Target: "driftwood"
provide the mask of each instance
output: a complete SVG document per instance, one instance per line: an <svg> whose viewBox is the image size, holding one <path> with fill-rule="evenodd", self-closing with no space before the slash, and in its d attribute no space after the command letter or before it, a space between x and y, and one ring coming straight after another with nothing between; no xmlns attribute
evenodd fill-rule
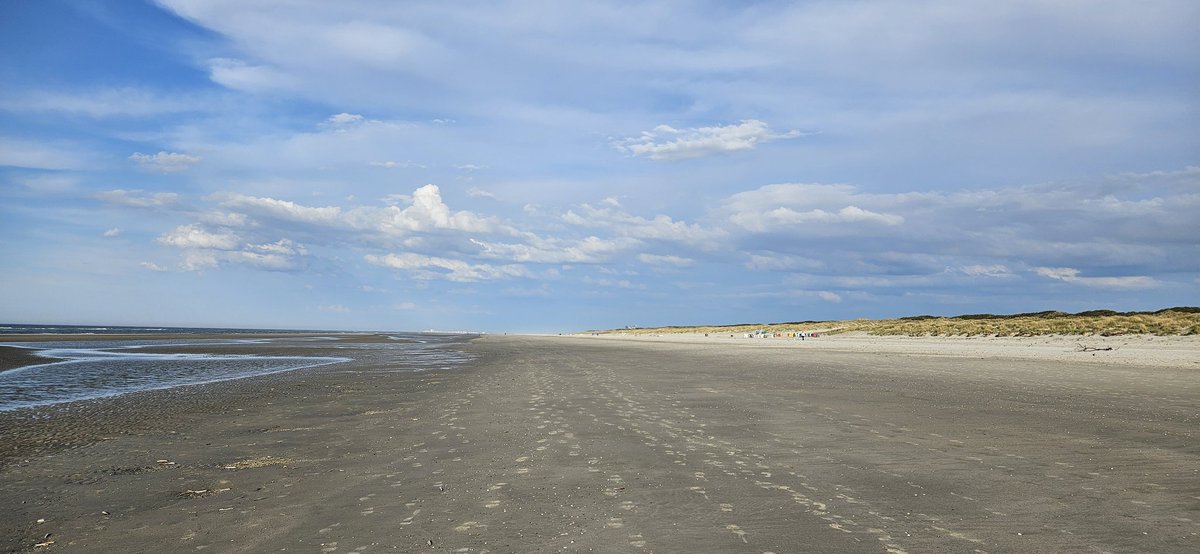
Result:
<svg viewBox="0 0 1200 554"><path fill-rule="evenodd" d="M1110 346L1108 347L1096 347L1086 346L1082 344L1077 343L1078 347L1077 352L1105 351L1112 351L1116 349Z"/></svg>

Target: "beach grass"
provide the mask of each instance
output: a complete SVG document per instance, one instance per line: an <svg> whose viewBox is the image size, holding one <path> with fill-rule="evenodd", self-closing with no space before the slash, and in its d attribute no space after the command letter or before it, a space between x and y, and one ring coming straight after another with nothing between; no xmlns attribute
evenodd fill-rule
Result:
<svg viewBox="0 0 1200 554"><path fill-rule="evenodd" d="M1152 312L1118 312L1110 310L1093 310L1073 314L1055 311L1003 315L987 314L971 314L948 317L927 315L878 320L864 319L829 321L800 321L776 323L699 326L671 326L592 331L598 333L656 334L671 333L752 333L760 330L768 333L791 332L832 334L854 332L863 332L874 335L913 336L1017 336L1066 335L1098 335L1105 336L1138 334L1168 336L1200 335L1200 307L1174 307Z"/></svg>

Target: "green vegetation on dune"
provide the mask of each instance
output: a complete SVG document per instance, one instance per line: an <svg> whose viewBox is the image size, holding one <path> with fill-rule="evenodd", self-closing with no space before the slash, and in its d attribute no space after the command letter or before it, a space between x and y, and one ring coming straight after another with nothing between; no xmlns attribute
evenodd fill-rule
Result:
<svg viewBox="0 0 1200 554"><path fill-rule="evenodd" d="M949 317L923 315L881 320L805 321L763 324L743 324L708 326L677 326L596 331L602 333L648 334L653 333L746 333L762 330L770 333L781 332L831 333L864 332L875 335L944 336L962 335L977 336L1100 335L1150 334L1155 335L1200 335L1200 307L1175 307L1151 312L1119 312L1111 310L1093 310L1072 314L1056 311L1047 311L1007 315L971 314Z"/></svg>

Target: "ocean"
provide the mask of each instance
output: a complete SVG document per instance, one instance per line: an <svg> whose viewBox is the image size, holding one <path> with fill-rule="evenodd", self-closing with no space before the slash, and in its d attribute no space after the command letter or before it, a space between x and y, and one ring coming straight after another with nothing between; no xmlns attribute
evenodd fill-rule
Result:
<svg viewBox="0 0 1200 554"><path fill-rule="evenodd" d="M231 338L217 336L232 334L260 334L273 331L238 329L2 325L1 334L88 334L87 340L75 339L29 342L0 342L0 346L28 349L48 360L44 363L0 371L0 411L6 411L115 396L141 391L180 387L324 366L323 371L379 372L449 370L473 358L459 347L474 336L412 333L389 333L372 335L337 333L297 336L294 331L266 338ZM149 350L186 350L190 347L201 347L211 353L177 352L157 352ZM187 338L155 336L169 333L193 335ZM119 338L107 338L103 335L124 335ZM146 335L133 339L128 335Z"/></svg>

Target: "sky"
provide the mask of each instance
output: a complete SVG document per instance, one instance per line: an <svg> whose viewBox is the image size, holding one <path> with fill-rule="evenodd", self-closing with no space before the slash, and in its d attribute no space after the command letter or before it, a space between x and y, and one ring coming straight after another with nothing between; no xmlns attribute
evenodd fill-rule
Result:
<svg viewBox="0 0 1200 554"><path fill-rule="evenodd" d="M0 6L0 321L22 323L208 326L367 330L472 330L494 332L561 332L628 326L710 324L1092 309L1147 310L1200 303L1200 7L1192 0L690 2L421 2L234 0L10 0Z"/></svg>

